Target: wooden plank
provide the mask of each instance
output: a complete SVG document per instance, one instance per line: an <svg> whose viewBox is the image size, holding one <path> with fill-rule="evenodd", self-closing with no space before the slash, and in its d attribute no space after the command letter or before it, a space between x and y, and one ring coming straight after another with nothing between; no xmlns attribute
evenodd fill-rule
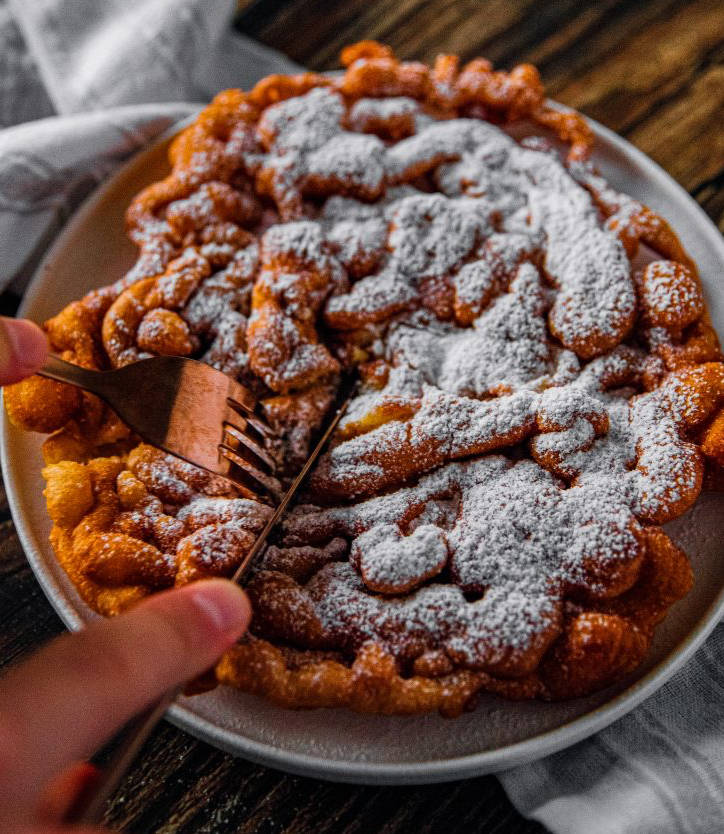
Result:
<svg viewBox="0 0 724 834"><path fill-rule="evenodd" d="M709 68L696 79L687 90L674 97L657 111L655 116L641 122L627 137L656 161L662 164L687 190L694 190L724 174L724 65L717 65Z"/></svg>
<svg viewBox="0 0 724 834"><path fill-rule="evenodd" d="M618 132L626 133L661 104L685 91L724 46L724 10L720 0L697 0L682 6L664 18L630 35L625 44L617 44L590 69L572 80L555 85L554 92L557 98L599 120Z"/></svg>
<svg viewBox="0 0 724 834"><path fill-rule="evenodd" d="M716 178L701 185L696 191L694 196L700 204L718 226L718 227L724 235L724 172Z"/></svg>
<svg viewBox="0 0 724 834"><path fill-rule="evenodd" d="M15 662L25 656L43 642L62 631L62 624L51 608L29 567L5 504L4 511L9 518L0 524L0 668ZM5 502L4 488L0 494Z"/></svg>

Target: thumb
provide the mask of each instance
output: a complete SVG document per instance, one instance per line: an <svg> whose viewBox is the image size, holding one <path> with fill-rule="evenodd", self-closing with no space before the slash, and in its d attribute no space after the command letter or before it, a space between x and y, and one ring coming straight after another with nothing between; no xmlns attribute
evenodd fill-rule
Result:
<svg viewBox="0 0 724 834"><path fill-rule="evenodd" d="M236 586L225 580L207 580L155 595L117 618L95 622L76 634L62 636L0 679L0 737L8 746L0 772L0 819L4 812L29 813L45 785L70 763L83 758L109 738L126 721L170 689L203 672L240 636L250 622L251 610L245 594ZM11 807L3 809L3 797Z"/></svg>
<svg viewBox="0 0 724 834"><path fill-rule="evenodd" d="M48 341L43 331L35 324L27 320L0 317L0 385L5 385L17 382L33 374L44 362L48 352Z"/></svg>

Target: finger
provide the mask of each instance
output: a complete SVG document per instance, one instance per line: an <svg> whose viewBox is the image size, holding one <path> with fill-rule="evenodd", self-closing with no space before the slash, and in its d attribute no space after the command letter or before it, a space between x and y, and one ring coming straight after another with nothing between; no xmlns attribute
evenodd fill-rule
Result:
<svg viewBox="0 0 724 834"><path fill-rule="evenodd" d="M167 691L205 670L242 634L250 622L251 610L245 593L226 580L209 580L155 595L125 615L95 623L76 634L60 637L0 681L0 725L13 726L15 754L0 775L0 819L3 799L7 797L15 814L31 813L44 785L67 765L86 756L107 741L120 726Z"/></svg>
<svg viewBox="0 0 724 834"><path fill-rule="evenodd" d="M88 762L79 762L72 765L52 780L50 784L44 791L37 810L38 819L48 824L56 824L63 819L66 813L81 795L93 790L98 785L101 774L98 768Z"/></svg>
<svg viewBox="0 0 724 834"><path fill-rule="evenodd" d="M48 342L45 333L35 324L27 320L0 317L0 385L5 385L17 382L31 375L43 365L48 353Z"/></svg>

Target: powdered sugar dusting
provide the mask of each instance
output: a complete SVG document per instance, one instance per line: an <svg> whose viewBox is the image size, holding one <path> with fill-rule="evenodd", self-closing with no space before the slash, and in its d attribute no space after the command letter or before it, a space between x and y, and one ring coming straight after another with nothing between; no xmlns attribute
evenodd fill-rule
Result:
<svg viewBox="0 0 724 834"><path fill-rule="evenodd" d="M363 361L377 367L350 406L333 443L309 479L306 501L288 516L281 539L266 552L254 582L263 605L266 583L289 616L274 627L293 645L303 619L312 648L355 652L370 641L382 644L403 666L426 652L442 652L453 665L517 676L527 675L561 633L570 599L593 605L633 586L643 558L642 524L660 524L687 508L701 487L701 455L686 435L704 408L674 373L660 384L667 368L629 337L639 312L651 354L675 340L704 310L697 283L680 265L661 260L633 280L627 250L599 209L608 199L614 212L639 210L599 187L596 200L545 142L517 143L500 128L476 118L435 119L412 97L347 99L328 86L269 106L237 147L240 165L265 207L248 213L229 185L209 184L168 206L160 223L188 249L157 287L203 346L203 359L260 391L292 437L295 399L332 389L342 367ZM167 505L141 508L175 551L183 581L236 561L266 517L254 502L208 495L178 473L153 463L144 474ZM169 262L168 252L148 246L142 271ZM308 425L288 451L298 458L309 440Z"/></svg>
<svg viewBox="0 0 724 834"><path fill-rule="evenodd" d="M346 508L319 510L300 506L284 524L288 540L320 540L332 535L353 536L352 564L359 567L363 584L372 590L391 592L397 588L410 589L441 570L446 560L445 542L450 554L450 568L458 586L465 592L485 591L484 603L468 603L462 595L451 597L448 586L432 586L393 611L398 620L405 611L405 635L410 620L424 620L437 605L439 617L425 646L450 649L444 635L454 634L455 655L474 668L489 665L489 647L528 650L545 632L550 640L557 632L558 609L564 594L575 588L593 596L606 596L608 582L617 581L622 571L631 570L633 579L640 556L635 515L612 481L605 490L597 482L566 489L563 482L530 460L513 465L505 458L494 456L467 463L449 463L411 487ZM365 637L389 641L392 651L401 652L380 621L379 603L362 602L362 588L340 567L328 568L307 590L325 627L335 632L349 628L352 616L340 598L356 588L353 599L355 629ZM436 525L413 523L419 517L433 518ZM418 546L423 536L431 536L423 552Z"/></svg>

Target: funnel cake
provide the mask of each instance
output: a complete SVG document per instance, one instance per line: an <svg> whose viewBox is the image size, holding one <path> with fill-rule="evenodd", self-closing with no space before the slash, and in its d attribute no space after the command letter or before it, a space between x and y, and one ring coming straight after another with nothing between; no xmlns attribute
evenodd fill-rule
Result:
<svg viewBox="0 0 724 834"><path fill-rule="evenodd" d="M724 485L724 360L705 308L697 272L667 222L644 205L610 188L589 161L592 136L581 116L547 104L536 70L526 64L503 74L481 59L462 66L450 55L432 66L397 61L388 48L367 41L344 50L342 76L271 76L248 92L224 91L172 142L170 175L140 192L127 211L128 234L139 247L139 259L125 278L74 303L45 324L52 346L64 358L90 368L116 367L155 353L197 357L251 387L278 435L275 456L286 477L298 470L332 401L343 370L357 367L363 385L307 483L306 493L281 526L248 582L255 612L251 633L218 662L216 679L290 707L343 706L363 712L460 714L485 690L511 698L561 699L587 694L626 676L644 660L656 626L693 583L687 558L661 527L690 508L703 486ZM269 506L138 441L98 399L55 382L34 378L6 390L7 411L17 425L45 433L46 493L55 553L88 605L110 616L160 589L234 571L269 516Z"/></svg>

